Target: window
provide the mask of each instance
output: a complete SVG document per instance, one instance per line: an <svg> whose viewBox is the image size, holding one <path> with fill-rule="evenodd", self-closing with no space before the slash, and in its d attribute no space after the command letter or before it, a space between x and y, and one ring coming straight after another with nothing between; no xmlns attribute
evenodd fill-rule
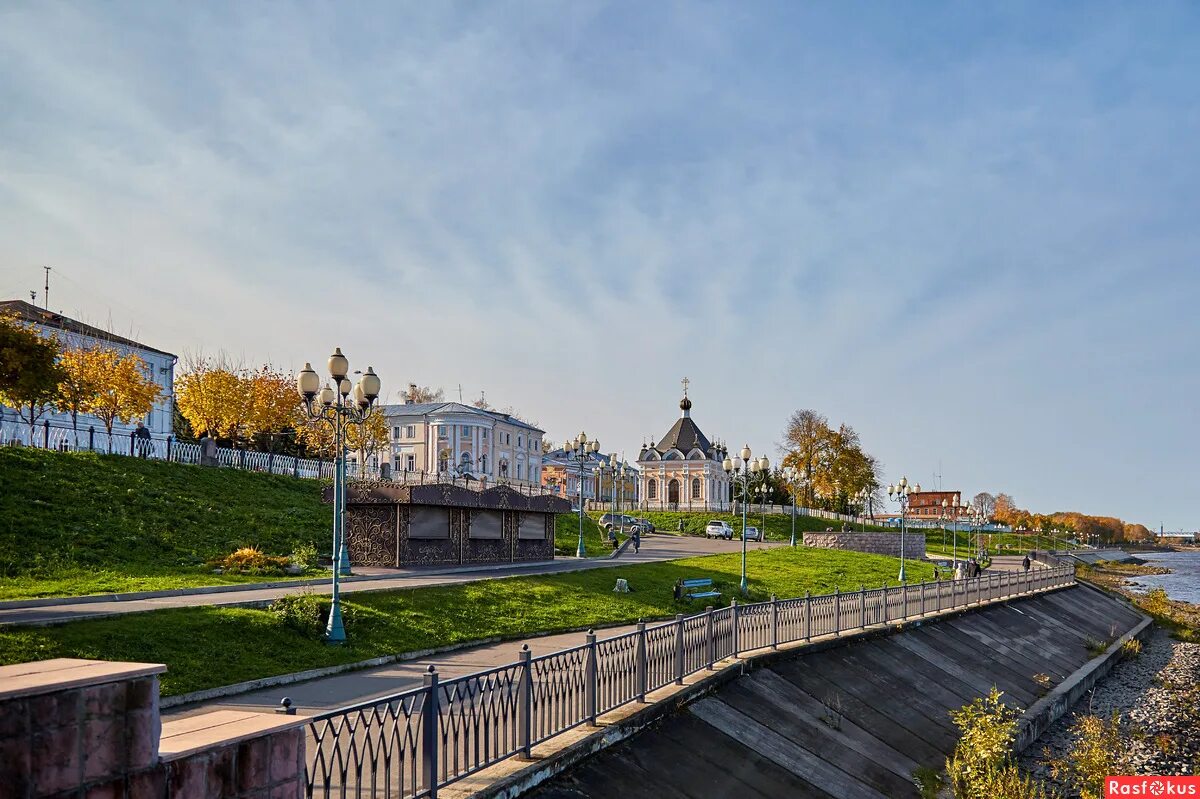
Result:
<svg viewBox="0 0 1200 799"><path fill-rule="evenodd" d="M483 473L487 473L488 469L487 460L487 454L480 455L480 471Z"/></svg>
<svg viewBox="0 0 1200 799"><path fill-rule="evenodd" d="M460 467L463 469L469 469L470 465L470 455L467 451L460 454Z"/></svg>
<svg viewBox="0 0 1200 799"><path fill-rule="evenodd" d="M467 425L462 425L460 432L462 436L466 437L470 437L470 427Z"/></svg>
<svg viewBox="0 0 1200 799"><path fill-rule="evenodd" d="M701 481L697 478L693 478L691 484L691 499L701 499Z"/></svg>
<svg viewBox="0 0 1200 799"><path fill-rule="evenodd" d="M393 429L393 440L396 440L400 438L400 427L396 425Z"/></svg>
<svg viewBox="0 0 1200 799"><path fill-rule="evenodd" d="M648 499L657 499L657 481L654 479L649 479L647 486L647 493Z"/></svg>
<svg viewBox="0 0 1200 799"><path fill-rule="evenodd" d="M485 428L481 430L481 438L486 441L488 437L488 433L489 431Z"/></svg>
<svg viewBox="0 0 1200 799"><path fill-rule="evenodd" d="M405 433L406 437L411 439L416 437L416 430L415 425L410 425L405 428Z"/></svg>
<svg viewBox="0 0 1200 799"><path fill-rule="evenodd" d="M517 466L517 479L523 479L523 474L524 464L518 463Z"/></svg>
<svg viewBox="0 0 1200 799"><path fill-rule="evenodd" d="M448 438L448 431L445 425L438 425L438 439L444 439Z"/></svg>
<svg viewBox="0 0 1200 799"><path fill-rule="evenodd" d="M406 457L405 469L408 471L415 471L415 455L409 453Z"/></svg>
<svg viewBox="0 0 1200 799"><path fill-rule="evenodd" d="M518 448L523 447L523 437L519 435L518 438Z"/></svg>

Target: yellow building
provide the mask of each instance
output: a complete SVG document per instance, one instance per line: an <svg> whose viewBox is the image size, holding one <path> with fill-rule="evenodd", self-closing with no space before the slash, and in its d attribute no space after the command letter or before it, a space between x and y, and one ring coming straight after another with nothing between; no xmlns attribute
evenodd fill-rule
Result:
<svg viewBox="0 0 1200 799"><path fill-rule="evenodd" d="M725 510L731 506L730 479L721 466L727 450L723 445L709 440L690 416L692 401L688 398L685 380L684 396L680 402L681 416L657 444L644 446L638 457L640 506L644 509L685 510Z"/></svg>

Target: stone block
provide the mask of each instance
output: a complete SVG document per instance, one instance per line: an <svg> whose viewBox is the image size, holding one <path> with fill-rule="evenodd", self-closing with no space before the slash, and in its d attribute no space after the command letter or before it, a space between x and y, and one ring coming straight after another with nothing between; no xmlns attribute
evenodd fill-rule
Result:
<svg viewBox="0 0 1200 799"><path fill-rule="evenodd" d="M0 739L0 786L5 790L12 790L14 796L24 796L30 786L32 761L30 746L30 739L26 736Z"/></svg>
<svg viewBox="0 0 1200 799"><path fill-rule="evenodd" d="M258 738L241 742L237 746L236 763L238 793L244 793L267 788L270 780L270 748L268 738Z"/></svg>
<svg viewBox="0 0 1200 799"><path fill-rule="evenodd" d="M126 682L126 709L130 712L141 710L154 710L157 714L159 707L159 681L157 676L150 676Z"/></svg>
<svg viewBox="0 0 1200 799"><path fill-rule="evenodd" d="M31 766L38 794L51 794L78 788L82 783L82 760L80 727L76 724L33 734L31 746Z"/></svg>
<svg viewBox="0 0 1200 799"><path fill-rule="evenodd" d="M157 766L156 767L132 774L127 778L127 799L166 799L166 767Z"/></svg>
<svg viewBox="0 0 1200 799"><path fill-rule="evenodd" d="M126 766L126 746L124 716L108 716L94 718L84 722L82 737L82 754L84 761L83 776L85 782L99 781L124 773Z"/></svg>
<svg viewBox="0 0 1200 799"><path fill-rule="evenodd" d="M18 698L0 702L0 742L15 737L28 737L30 730L30 724L27 699Z"/></svg>
<svg viewBox="0 0 1200 799"><path fill-rule="evenodd" d="M271 790L270 795L270 799L301 799L304 795L304 785L302 780L298 779L295 779L276 784Z"/></svg>
<svg viewBox="0 0 1200 799"><path fill-rule="evenodd" d="M236 746L225 746L211 752L208 758L208 767L207 786L210 794L229 797L238 795L237 775L235 767Z"/></svg>
<svg viewBox="0 0 1200 799"><path fill-rule="evenodd" d="M169 763L166 781L168 796L179 799L186 797L208 797L206 790L206 782L208 765L207 757L201 755L182 759Z"/></svg>
<svg viewBox="0 0 1200 799"><path fill-rule="evenodd" d="M126 708L126 683L121 682L90 686L82 690L84 719L105 718L124 715Z"/></svg>
<svg viewBox="0 0 1200 799"><path fill-rule="evenodd" d="M159 743L161 736L161 717L158 711L155 709L132 711L125 716L125 739L126 753L125 758L128 769L135 771L155 765L158 761Z"/></svg>
<svg viewBox="0 0 1200 799"><path fill-rule="evenodd" d="M296 764L298 762L297 753L302 747L303 729L293 729L274 734L270 738L270 782L274 783L293 778L297 775Z"/></svg>
<svg viewBox="0 0 1200 799"><path fill-rule="evenodd" d="M83 793L84 799L125 799L126 783L124 776L116 779L91 785Z"/></svg>
<svg viewBox="0 0 1200 799"><path fill-rule="evenodd" d="M80 718L82 689L71 689L31 697L27 700L30 723L42 731L60 727L78 725Z"/></svg>

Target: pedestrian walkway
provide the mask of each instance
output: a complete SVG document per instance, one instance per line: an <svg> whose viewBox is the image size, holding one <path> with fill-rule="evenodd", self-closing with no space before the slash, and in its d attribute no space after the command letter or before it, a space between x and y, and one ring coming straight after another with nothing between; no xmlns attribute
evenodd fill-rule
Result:
<svg viewBox="0 0 1200 799"><path fill-rule="evenodd" d="M345 594L367 591L380 591L455 584L500 578L560 573L739 551L740 543L694 537L650 535L643 539L641 551L636 553L627 548L617 559L607 557L583 559L563 558L535 563L509 565L486 570L467 568L459 570L394 570L395 576L390 578L372 569L374 579L343 583L341 590ZM263 605L283 596L306 592L328 594L332 590L328 582L317 585L297 585L248 590L207 591L160 597L82 601L77 604L62 604L42 607L4 608L0 602L0 626L56 624L92 618L173 608L208 606ZM752 549L780 546L775 542L751 545Z"/></svg>

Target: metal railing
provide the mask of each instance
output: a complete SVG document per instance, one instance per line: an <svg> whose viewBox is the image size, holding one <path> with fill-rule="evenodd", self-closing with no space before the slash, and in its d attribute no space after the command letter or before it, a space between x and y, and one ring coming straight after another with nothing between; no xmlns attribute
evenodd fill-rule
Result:
<svg viewBox="0 0 1200 799"><path fill-rule="evenodd" d="M626 704L645 701L648 693L714 667L716 662L748 652L866 628L1053 589L1074 583L1074 568L1060 566L1021 572L988 573L972 579L913 584L779 600L714 609L649 626L639 622L633 632L602 639L589 631L583 645L536 657L524 646L517 662L443 681L431 665L422 687L313 716L309 723L307 797L435 797L442 787L512 756L530 757L531 747Z"/></svg>
<svg viewBox="0 0 1200 799"><path fill-rule="evenodd" d="M86 451L197 465L204 465L201 443L178 441L174 436L152 436L139 438L132 430L115 431L112 435L91 425L77 429L44 421L37 422L31 431L28 423L7 420L0 423L0 445L19 445L62 452ZM208 465L303 478L333 478L333 460L218 446L212 449L212 459ZM398 471L368 465L361 468L356 461L348 461L346 470L350 479L382 479L407 484L452 484L477 490L503 484L525 494L534 496L551 493L548 488L534 482L502 478L468 479L450 472Z"/></svg>

